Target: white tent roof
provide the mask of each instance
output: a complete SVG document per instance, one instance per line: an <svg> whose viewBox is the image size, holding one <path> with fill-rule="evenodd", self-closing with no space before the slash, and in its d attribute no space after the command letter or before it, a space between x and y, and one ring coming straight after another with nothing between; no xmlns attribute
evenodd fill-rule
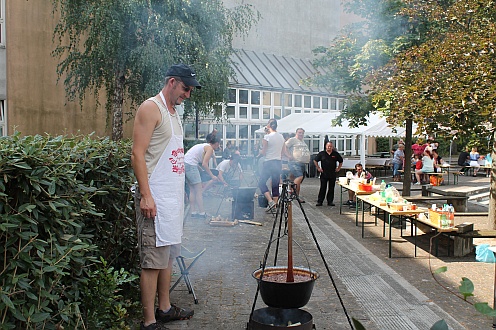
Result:
<svg viewBox="0 0 496 330"><path fill-rule="evenodd" d="M377 114L370 114L368 121L368 125L356 127L349 127L349 121L343 119L342 126L332 126L332 120L338 116L338 113L317 113L309 114L303 113L301 114L292 114L279 120L277 130L280 133L294 133L299 126L305 130L305 135L362 135L376 137L388 137L403 136L405 132L405 127L391 127L381 115ZM255 133L264 133L264 129L262 128Z"/></svg>

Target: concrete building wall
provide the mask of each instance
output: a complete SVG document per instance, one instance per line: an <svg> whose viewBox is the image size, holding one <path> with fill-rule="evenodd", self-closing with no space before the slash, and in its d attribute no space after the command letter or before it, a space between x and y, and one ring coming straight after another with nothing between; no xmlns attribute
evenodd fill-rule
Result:
<svg viewBox="0 0 496 330"><path fill-rule="evenodd" d="M313 58L312 50L318 46L327 46L337 34L343 23L341 19L342 12L340 4L342 0L224 0L224 4L229 8L242 3L250 3L262 14L258 24L251 29L249 34L245 39L238 37L234 43L235 48L239 48L298 58Z"/></svg>

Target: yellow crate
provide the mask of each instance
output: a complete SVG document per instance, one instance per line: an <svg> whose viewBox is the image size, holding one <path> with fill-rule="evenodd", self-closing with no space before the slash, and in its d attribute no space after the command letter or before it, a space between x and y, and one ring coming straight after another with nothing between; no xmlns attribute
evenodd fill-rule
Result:
<svg viewBox="0 0 496 330"><path fill-rule="evenodd" d="M433 210L429 209L429 218L430 222L436 226L441 227L441 222L440 217L441 219L441 213Z"/></svg>

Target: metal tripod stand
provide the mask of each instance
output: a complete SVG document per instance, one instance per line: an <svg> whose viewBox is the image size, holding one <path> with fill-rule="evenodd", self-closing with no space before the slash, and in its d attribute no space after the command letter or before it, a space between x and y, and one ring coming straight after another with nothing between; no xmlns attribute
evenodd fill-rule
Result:
<svg viewBox="0 0 496 330"><path fill-rule="evenodd" d="M290 251L292 247L292 226L291 222L292 216L292 202L297 201L299 207L303 214L306 223L323 262L327 272L330 278L340 303L346 316L351 329L354 329L352 322L349 316L331 272L316 237L309 220L306 214L301 201L296 191L296 184L292 181L285 179L282 186L282 192L277 204L277 209L268 244L264 256L261 267L260 281L258 282L257 289L250 316L250 319L252 319L260 289L260 283L263 277L272 243L276 240L276 247L274 259L274 265L276 267L279 249L279 239L285 235L288 235L288 250ZM292 257L288 255L288 269L292 266ZM277 236L274 240L274 236L277 223L279 223ZM282 225L284 219L284 231L282 235L283 228ZM288 219L290 219L289 226L288 225ZM288 271L288 277L290 276Z"/></svg>

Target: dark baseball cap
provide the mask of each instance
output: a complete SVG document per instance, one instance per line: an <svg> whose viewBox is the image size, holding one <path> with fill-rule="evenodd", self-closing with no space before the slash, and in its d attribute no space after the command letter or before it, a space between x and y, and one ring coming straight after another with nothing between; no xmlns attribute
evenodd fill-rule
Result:
<svg viewBox="0 0 496 330"><path fill-rule="evenodd" d="M172 65L167 71L166 76L172 76L180 78L187 86L193 86L199 89L202 87L196 79L196 74L193 69L188 66L184 64L175 64L177 65Z"/></svg>

